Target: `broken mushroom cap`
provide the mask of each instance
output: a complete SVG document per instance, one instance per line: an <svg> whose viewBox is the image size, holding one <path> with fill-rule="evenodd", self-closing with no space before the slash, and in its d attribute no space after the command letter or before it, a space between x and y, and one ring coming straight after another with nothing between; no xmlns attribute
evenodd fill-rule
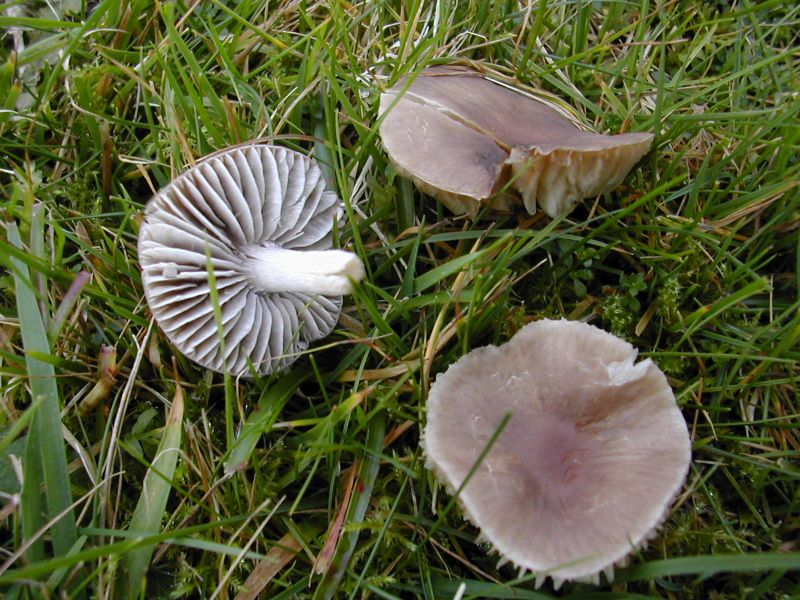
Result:
<svg viewBox="0 0 800 600"><path fill-rule="evenodd" d="M189 358L212 370L243 376L255 372L264 375L289 365L310 343L328 335L338 320L343 298L365 274L363 263L355 254L332 248L332 228L342 209L337 195L327 190L318 164L298 152L263 144L252 144L220 151L180 175L148 202L139 236L138 249L146 298L155 318L170 341ZM221 315L221 336L214 308L212 280L216 289Z"/></svg>
<svg viewBox="0 0 800 600"><path fill-rule="evenodd" d="M497 208L508 208L510 187L519 192L528 212L534 214L537 204L551 217L569 210L581 199L602 194L618 186L633 166L649 149L654 136L650 133L632 133L610 136L582 130L559 108L547 101L463 67L441 66L426 69L412 78L404 76L381 96L379 113L382 117L380 134L387 153L401 174L412 179L422 191L439 199L454 212L475 214L483 202L490 202Z"/></svg>
<svg viewBox="0 0 800 600"><path fill-rule="evenodd" d="M630 344L591 325L578 322L545 320L526 325L506 345L481 347L462 357L437 377L428 394L424 447L429 465L452 492L460 489L474 465L478 466L458 496L465 514L481 531L481 538L490 542L496 551L519 567L537 573L539 585L548 574L558 586L564 580L598 581L602 570L611 581L614 566L653 536L685 479L690 462L690 443L687 427L664 375L650 359L635 363L637 352ZM477 462L508 412L511 416L481 463Z"/></svg>

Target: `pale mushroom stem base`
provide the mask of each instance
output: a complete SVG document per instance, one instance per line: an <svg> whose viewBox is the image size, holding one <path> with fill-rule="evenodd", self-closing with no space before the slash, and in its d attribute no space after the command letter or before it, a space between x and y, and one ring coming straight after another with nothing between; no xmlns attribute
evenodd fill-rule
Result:
<svg viewBox="0 0 800 600"><path fill-rule="evenodd" d="M364 265L356 254L338 249L324 250L293 250L282 248L274 244L251 246L245 252L244 267L249 279L257 290L264 293L277 292L289 292L336 296L353 293L353 283L361 280L365 275Z"/></svg>

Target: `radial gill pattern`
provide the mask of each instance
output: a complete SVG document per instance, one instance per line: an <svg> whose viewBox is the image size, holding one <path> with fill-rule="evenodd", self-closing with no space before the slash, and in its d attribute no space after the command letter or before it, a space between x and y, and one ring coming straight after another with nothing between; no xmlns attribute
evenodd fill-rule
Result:
<svg viewBox="0 0 800 600"><path fill-rule="evenodd" d="M334 297L292 292L263 292L248 275L247 258L259 247L322 251L331 247L331 228L341 209L337 195L326 190L319 166L306 156L280 147L256 144L227 150L201 162L165 187L148 203L139 239L139 256L147 300L160 327L175 346L189 358L208 368L237 375L266 374L289 365L311 342L329 334L338 319L342 298ZM215 316L210 282L214 280L221 311L221 323Z"/></svg>

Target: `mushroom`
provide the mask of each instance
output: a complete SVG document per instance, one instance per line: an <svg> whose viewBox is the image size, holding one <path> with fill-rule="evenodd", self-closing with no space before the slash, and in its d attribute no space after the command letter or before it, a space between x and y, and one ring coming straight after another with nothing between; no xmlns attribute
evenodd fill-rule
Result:
<svg viewBox="0 0 800 600"><path fill-rule="evenodd" d="M207 368L239 376L254 372L264 375L288 365L312 342L328 335L338 320L343 298L365 274L363 263L355 254L332 248L332 225L342 213L337 194L326 190L320 168L313 160L293 150L262 144L251 144L227 149L200 161L157 193L147 204L138 245L145 294L153 315L168 338L183 354ZM218 299L222 322L215 316L211 272Z"/></svg>
<svg viewBox="0 0 800 600"><path fill-rule="evenodd" d="M457 497L467 518L480 528L482 536L508 561L537 574L537 586L549 575L558 587L564 579L598 582L602 570L611 581L614 566L654 535L684 481L690 462L690 443L687 427L664 375L649 358L635 364L637 352L629 343L588 324L563 320L543 320L524 326L506 345L477 348L461 358L437 377L428 394L424 445L428 465ZM510 412L506 427L496 432Z"/></svg>
<svg viewBox="0 0 800 600"><path fill-rule="evenodd" d="M509 187L518 191L528 212L534 214L537 204L551 217L570 210L579 200L608 192L619 184L638 160L648 151L654 136L650 133L631 133L609 136L583 130L560 108L554 107L553 103L463 67L440 66L426 69L412 78L406 75L381 95L379 111L381 116L380 134L387 152L401 174L410 178L424 192L437 198L454 212L474 215L486 201L499 208L509 207Z"/></svg>

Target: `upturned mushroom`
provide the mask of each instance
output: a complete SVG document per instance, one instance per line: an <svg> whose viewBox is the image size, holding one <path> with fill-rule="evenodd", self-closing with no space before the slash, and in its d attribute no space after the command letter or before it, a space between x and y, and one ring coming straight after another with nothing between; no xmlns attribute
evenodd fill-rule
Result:
<svg viewBox="0 0 800 600"><path fill-rule="evenodd" d="M526 325L506 345L481 347L462 357L437 377L428 394L424 445L428 465L452 492L460 490L458 498L466 517L480 528L481 534L505 560L537 574L537 585L550 575L557 587L563 580L599 581L600 571L611 581L614 567L654 535L685 479L690 462L690 442L687 427L664 375L649 358L635 364L637 352L630 344L591 325L577 322L545 320ZM509 413L506 426L495 434ZM488 446L483 462L478 459Z"/></svg>
<svg viewBox="0 0 800 600"><path fill-rule="evenodd" d="M380 133L385 149L400 173L412 179L422 191L440 200L453 212L475 214L484 202L507 209L512 189L519 193L528 212L534 214L537 205L552 218L569 210L581 199L606 193L619 185L634 165L649 149L654 136L650 133L628 133L610 136L584 130L547 101L466 68L454 66L430 67L416 75L401 77L397 83L381 95L379 112L381 116Z"/></svg>
<svg viewBox="0 0 800 600"><path fill-rule="evenodd" d="M329 334L338 320L343 298L365 274L363 262L353 253L332 248L332 227L342 211L337 194L326 190L320 168L313 160L297 152L266 144L251 144L225 150L199 162L162 189L147 204L138 245L145 294L154 317L170 341L189 358L210 369L235 375L266 374L289 365L313 342ZM221 315L221 324L215 315L212 282L216 289Z"/></svg>

